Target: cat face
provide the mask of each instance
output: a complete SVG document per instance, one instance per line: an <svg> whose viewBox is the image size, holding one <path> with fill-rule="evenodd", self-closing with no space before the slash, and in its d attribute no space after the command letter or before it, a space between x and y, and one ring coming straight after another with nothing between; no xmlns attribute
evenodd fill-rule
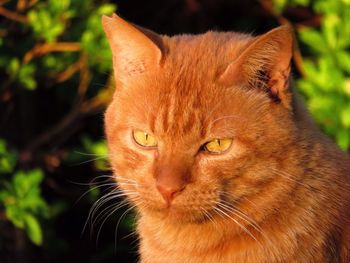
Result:
<svg viewBox="0 0 350 263"><path fill-rule="evenodd" d="M287 78L282 76L288 69L281 61L282 69L269 61L266 57L266 50L270 56L273 52L266 49L261 59L257 55L261 46L271 38L278 44L278 38L273 34L263 41L247 35L211 32L197 36L160 37L149 32L132 26L115 15L113 18L104 18L104 27L111 43L117 87L115 95L105 115L105 123L111 163L119 185L142 213L168 219L174 222L191 222L200 223L210 219L214 215L218 205L229 201L239 203L242 198L259 194L263 186L273 178L274 174L270 168L277 164L277 159L283 151L283 146L292 141L294 127L288 100L290 98L285 90ZM283 61L284 49L275 47ZM257 66L263 66L265 79L259 75L263 71Z"/></svg>

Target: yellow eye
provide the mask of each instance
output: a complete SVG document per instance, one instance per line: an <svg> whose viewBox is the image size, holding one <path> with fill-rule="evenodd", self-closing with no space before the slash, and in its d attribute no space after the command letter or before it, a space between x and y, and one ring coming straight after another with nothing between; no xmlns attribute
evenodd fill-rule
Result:
<svg viewBox="0 0 350 263"><path fill-rule="evenodd" d="M225 151L230 147L232 143L232 139L224 138L226 139L215 139L206 143L204 146L205 150L206 150L211 153L221 153Z"/></svg>
<svg viewBox="0 0 350 263"><path fill-rule="evenodd" d="M152 135L151 135L146 132L138 130L134 130L136 131L133 131L133 137L136 142L137 143L142 146L149 147L153 147L157 146L157 142L156 138Z"/></svg>

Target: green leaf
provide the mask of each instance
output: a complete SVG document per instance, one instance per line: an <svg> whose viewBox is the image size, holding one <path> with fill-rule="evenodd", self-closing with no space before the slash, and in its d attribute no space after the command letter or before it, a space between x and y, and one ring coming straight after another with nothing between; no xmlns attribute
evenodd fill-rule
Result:
<svg viewBox="0 0 350 263"><path fill-rule="evenodd" d="M11 197L7 199L11 199L14 201L11 201L7 200L5 204L5 213L7 218L18 228L23 229L25 226L23 215L24 214L22 210L16 205L16 200L13 200L15 199Z"/></svg>
<svg viewBox="0 0 350 263"><path fill-rule="evenodd" d="M345 129L341 129L337 132L336 137L336 139L338 144L343 150L347 150L350 144L350 130Z"/></svg>
<svg viewBox="0 0 350 263"><path fill-rule="evenodd" d="M0 157L0 173L8 173L12 171L13 167L13 166L8 158L4 158Z"/></svg>
<svg viewBox="0 0 350 263"><path fill-rule="evenodd" d="M52 13L59 13L63 12L69 8L71 0L49 0L48 3L48 5Z"/></svg>
<svg viewBox="0 0 350 263"><path fill-rule="evenodd" d="M43 174L41 170L37 169L26 172L20 171L15 174L13 181L13 185L16 192L16 196L20 197L18 198L23 198L27 196L29 192L39 188L38 187L43 179ZM39 195L39 191L38 190L37 195Z"/></svg>
<svg viewBox="0 0 350 263"><path fill-rule="evenodd" d="M341 121L343 126L347 128L350 128L350 105L347 105L346 107L342 109L340 116Z"/></svg>
<svg viewBox="0 0 350 263"><path fill-rule="evenodd" d="M8 64L8 68L7 70L10 75L12 78L18 73L20 66L20 62L18 58L12 58L10 61L9 66Z"/></svg>
<svg viewBox="0 0 350 263"><path fill-rule="evenodd" d="M109 15L116 11L116 6L113 4L104 4L100 6L97 10L97 14L100 15Z"/></svg>
<svg viewBox="0 0 350 263"><path fill-rule="evenodd" d="M342 50L335 53L337 60L338 63L341 69L343 69L345 72L350 73L350 52L349 52Z"/></svg>
<svg viewBox="0 0 350 263"><path fill-rule="evenodd" d="M90 187L88 196L91 202L94 202L94 200L97 200L99 195L100 195L100 191L101 193L100 189L99 189L95 187Z"/></svg>
<svg viewBox="0 0 350 263"><path fill-rule="evenodd" d="M50 0L47 2L43 1L37 4L36 9L31 9L28 13L28 19L29 25L32 29L35 35L39 40L43 39L48 42L53 42L65 31L66 21L72 17L73 17L74 13L72 10L69 10L70 0Z"/></svg>
<svg viewBox="0 0 350 263"><path fill-rule="evenodd" d="M35 217L30 214L26 214L24 217L25 227L26 232L28 236L33 243L37 245L41 245L43 240L43 235L41 227L38 221Z"/></svg>
<svg viewBox="0 0 350 263"><path fill-rule="evenodd" d="M108 149L107 148L106 141L103 140L94 142L89 138L84 136L82 141L86 151L90 154L91 153L94 159L95 168L98 170L106 170L108 169L107 160Z"/></svg>
<svg viewBox="0 0 350 263"><path fill-rule="evenodd" d="M293 0L292 3L296 5L305 6L309 5L310 1L311 0Z"/></svg>
<svg viewBox="0 0 350 263"><path fill-rule="evenodd" d="M135 229L136 226L135 221L135 215L132 211L131 213L128 213L124 218L123 216L121 223L120 221L121 226L125 229Z"/></svg>
<svg viewBox="0 0 350 263"><path fill-rule="evenodd" d="M20 69L18 75L18 81L26 88L30 90L34 90L36 88L37 84L35 79L34 76L36 69L35 65L33 64L24 64Z"/></svg>
<svg viewBox="0 0 350 263"><path fill-rule="evenodd" d="M350 96L350 78L349 78L345 79L345 80L343 84L343 91L349 98Z"/></svg>
<svg viewBox="0 0 350 263"><path fill-rule="evenodd" d="M279 13L281 13L285 7L287 3L287 0L273 0L272 3L273 1L273 6L275 10Z"/></svg>
<svg viewBox="0 0 350 263"><path fill-rule="evenodd" d="M325 39L328 45L331 49L335 49L337 48L338 40L337 32L337 28L340 22L340 18L336 15L338 14L330 14L332 15L325 16L322 21L322 31Z"/></svg>
<svg viewBox="0 0 350 263"><path fill-rule="evenodd" d="M339 6L340 8L339 2L338 0L334 0L330 1L326 0L316 0L318 1L314 1L313 9L318 13L323 14L331 14L338 13L339 11Z"/></svg>
<svg viewBox="0 0 350 263"><path fill-rule="evenodd" d="M0 154L5 154L7 152L6 147L7 149L6 144L5 140L1 139L0 140Z"/></svg>
<svg viewBox="0 0 350 263"><path fill-rule="evenodd" d="M300 40L306 44L313 50L317 52L324 53L328 51L327 45L325 44L326 42L324 38L320 32L310 28L305 28L301 30L300 29L299 34Z"/></svg>
<svg viewBox="0 0 350 263"><path fill-rule="evenodd" d="M300 91L308 97L312 97L317 96L318 92L317 87L315 84L310 81L303 79L301 79L297 81L297 87L298 87Z"/></svg>
<svg viewBox="0 0 350 263"><path fill-rule="evenodd" d="M8 150L6 146L6 142L4 140L0 139L0 174L3 173L12 173L15 166L17 162L17 153L11 150Z"/></svg>

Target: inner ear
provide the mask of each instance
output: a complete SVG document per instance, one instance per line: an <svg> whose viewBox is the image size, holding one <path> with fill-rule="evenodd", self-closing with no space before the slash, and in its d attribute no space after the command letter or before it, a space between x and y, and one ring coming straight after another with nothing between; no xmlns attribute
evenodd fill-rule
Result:
<svg viewBox="0 0 350 263"><path fill-rule="evenodd" d="M267 69L262 68L257 71L252 81L253 82L248 85L251 87L257 88L267 93L271 99L272 100L277 103L280 103L281 101L279 90L276 86L276 80L271 79L269 72L269 70Z"/></svg>
<svg viewBox="0 0 350 263"><path fill-rule="evenodd" d="M289 26L281 26L261 36L256 37L238 57L238 58L229 64L219 78L219 82L224 85L232 86L234 85L245 86L252 89L263 90L276 102L283 102L286 106L290 103L288 94L289 90L289 83L290 65L293 52L293 45L294 41L293 34Z"/></svg>

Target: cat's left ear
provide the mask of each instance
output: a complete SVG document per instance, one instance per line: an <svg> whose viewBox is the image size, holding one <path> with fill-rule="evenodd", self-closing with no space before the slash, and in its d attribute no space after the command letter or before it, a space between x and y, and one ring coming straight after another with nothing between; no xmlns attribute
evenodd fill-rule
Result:
<svg viewBox="0 0 350 263"><path fill-rule="evenodd" d="M123 85L132 79L148 72L154 71L160 64L162 59L162 45L160 36L150 31L129 23L114 13L112 17L104 16L102 18L102 22L103 28L107 36L113 55L113 60L114 74L117 85L119 84Z"/></svg>
<svg viewBox="0 0 350 263"><path fill-rule="evenodd" d="M273 100L284 103L282 104L290 109L291 97L291 92L289 82L290 69L294 43L294 33L290 26L285 25L274 29L254 39L236 60L229 64L223 73L219 76L219 82L228 85L243 85L251 88L260 89L268 93Z"/></svg>

